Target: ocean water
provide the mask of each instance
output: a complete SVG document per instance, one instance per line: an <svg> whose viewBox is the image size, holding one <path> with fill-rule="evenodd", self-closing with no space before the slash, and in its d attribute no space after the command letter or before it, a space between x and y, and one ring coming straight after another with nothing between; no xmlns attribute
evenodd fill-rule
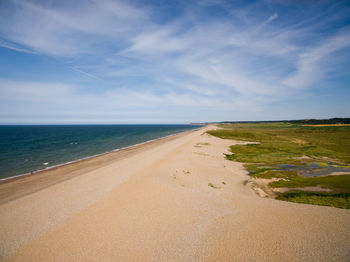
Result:
<svg viewBox="0 0 350 262"><path fill-rule="evenodd" d="M68 162L103 153L159 138L184 131L198 128L198 126L190 125L38 125L24 126L0 126L0 179L32 172Z"/></svg>

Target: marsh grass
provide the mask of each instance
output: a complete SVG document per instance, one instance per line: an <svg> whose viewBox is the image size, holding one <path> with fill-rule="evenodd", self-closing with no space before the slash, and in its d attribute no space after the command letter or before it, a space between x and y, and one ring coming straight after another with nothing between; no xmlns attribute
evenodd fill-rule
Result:
<svg viewBox="0 0 350 262"><path fill-rule="evenodd" d="M340 208L350 209L350 193L333 194L329 193L316 193L300 191L296 191L292 192L287 192L279 195L276 199L281 200L299 203L312 204L317 205L330 206Z"/></svg>
<svg viewBox="0 0 350 262"><path fill-rule="evenodd" d="M272 163L281 162L285 163L290 161L295 157L307 156L313 158L327 157L333 159L337 159L342 162L350 162L350 126L335 126L315 127L303 126L294 124L282 123L268 123L264 124L246 124L222 125L224 129L208 131L209 134L226 139L231 139L254 142L260 142L260 144L242 145L235 145L230 147L231 151L235 153L226 157L229 159L241 162L258 163Z"/></svg>
<svg viewBox="0 0 350 262"><path fill-rule="evenodd" d="M269 168L260 168L256 170L249 173L252 177L268 179L275 178L288 178L295 177L297 176L297 172L293 171L275 170L277 169Z"/></svg>
<svg viewBox="0 0 350 262"><path fill-rule="evenodd" d="M307 177L297 176L289 177L288 180L281 180L273 182L269 184L272 187L286 187L290 188L303 187L310 187L319 186L323 188L328 188L338 192L350 192L350 175L339 175L338 176L334 176L312 177Z"/></svg>
<svg viewBox="0 0 350 262"><path fill-rule="evenodd" d="M329 166L328 163L324 162L315 162L315 164L316 164L320 167L328 167Z"/></svg>
<svg viewBox="0 0 350 262"><path fill-rule="evenodd" d="M350 168L350 166L342 165L335 165L337 164L331 166L335 167L346 168Z"/></svg>
<svg viewBox="0 0 350 262"><path fill-rule="evenodd" d="M282 164L304 165L308 163L316 162L321 167L328 168L328 164L320 161L325 158L342 164L331 166L348 167L350 162L350 126L305 126L289 123L264 123L262 124L240 124L220 125L221 129L209 131L207 133L221 138L253 142L257 142L260 144L234 145L230 147L232 154L225 154L227 159L246 163L245 165L252 177L269 179L274 178L281 178L280 180L268 184L272 187L285 187L290 188L319 186L325 188L329 188L333 190L332 194L305 192L288 192L279 195L277 199L295 202L322 205L326 205L344 208L350 208L349 200L350 190L350 175L315 177L305 177L299 176L297 172L281 170L268 166ZM300 157L305 157L309 158L301 160Z"/></svg>

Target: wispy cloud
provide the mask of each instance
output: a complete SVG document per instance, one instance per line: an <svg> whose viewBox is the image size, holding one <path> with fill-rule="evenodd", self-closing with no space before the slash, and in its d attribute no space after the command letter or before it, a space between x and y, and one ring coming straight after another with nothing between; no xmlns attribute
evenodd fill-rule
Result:
<svg viewBox="0 0 350 262"><path fill-rule="evenodd" d="M4 116L10 119L18 115L29 115L46 114L51 115L52 119L58 119L63 120L71 114L86 117L90 115L100 116L101 117L116 114L128 120L129 114L136 115L140 112L154 112L154 109L162 108L175 109L181 111L182 107L198 108L205 109L221 109L230 108L232 104L226 104L222 101L213 100L208 98L192 96L188 94L182 94L171 91L163 94L159 94L149 91L139 92L125 87L96 93L81 86L71 85L59 83L48 83L16 81L11 81L4 79L0 79L1 107L1 111L0 120L4 120ZM186 114L182 112L181 117L186 119ZM150 119L143 119L143 122L148 122ZM165 118L157 121L165 120L170 121Z"/></svg>
<svg viewBox="0 0 350 262"><path fill-rule="evenodd" d="M10 43L1 39L0 40L0 47L6 48L9 49L20 52L24 53L28 53L35 54L35 52L31 50L25 48L19 47L19 46L12 43Z"/></svg>
<svg viewBox="0 0 350 262"><path fill-rule="evenodd" d="M350 47L350 30L346 30L338 33L328 38L317 46L311 48L307 48L303 53L301 53L296 61L296 70L288 77L284 81L285 85L295 88L306 88L316 82L322 79L327 76L328 71L332 70L332 54L333 54L346 48ZM350 58L348 54L348 58Z"/></svg>
<svg viewBox="0 0 350 262"><path fill-rule="evenodd" d="M83 3L67 1L58 2L54 5L49 3L38 3L31 1L8 1L8 9L14 10L8 21L1 21L3 35L10 40L27 46L41 53L58 56L73 56L86 53L99 46L108 39L119 39L119 35L123 39L124 34L128 34L133 26L142 26L142 22L147 19L146 13L136 8L121 2L101 0L103 1L87 1ZM4 7L3 12L8 11Z"/></svg>
<svg viewBox="0 0 350 262"><path fill-rule="evenodd" d="M58 83L20 82L15 79L1 82L1 93L7 100L16 101L25 94L26 102L31 104L41 99L53 102L52 110L61 106L50 98L56 96L63 100L66 110L74 110L78 101L82 112L93 115L93 110L86 109L93 104L98 112L124 112L125 117L136 109L160 110L185 108L189 111L216 108L218 119L236 111L263 111L265 106L291 97L327 78L330 72L337 69L345 75L347 71L337 66L337 61L345 58L334 55L350 48L350 32L346 24L338 22L344 20L344 11L333 7L307 6L301 11L297 8L287 13L278 3L257 2L249 5L243 2L239 5L224 1L208 1L195 4L178 2L175 10L168 6L155 6L150 3L103 0L94 0L81 2L67 1L51 2L14 0L6 3L0 12L0 35L4 40L0 42L0 46L20 52L33 52L58 59L72 70L91 79L96 86L93 93L89 93L92 84L87 80L76 83ZM39 106L33 106L33 112L39 110ZM7 108L8 113L13 109Z"/></svg>
<svg viewBox="0 0 350 262"><path fill-rule="evenodd" d="M80 73L89 77L97 79L97 78L99 78L94 75L84 71L80 69L74 67L70 67L72 70Z"/></svg>

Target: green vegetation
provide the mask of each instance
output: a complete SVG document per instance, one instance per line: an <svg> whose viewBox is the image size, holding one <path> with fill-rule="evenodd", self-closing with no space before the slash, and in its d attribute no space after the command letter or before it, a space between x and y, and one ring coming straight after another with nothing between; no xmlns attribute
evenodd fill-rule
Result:
<svg viewBox="0 0 350 262"><path fill-rule="evenodd" d="M294 202L299 203L312 204L317 205L330 206L334 207L350 209L350 193L335 194L323 193L316 193L299 191L296 191L292 192L287 192L280 195L275 199Z"/></svg>
<svg viewBox="0 0 350 262"><path fill-rule="evenodd" d="M320 167L328 167L329 166L328 163L322 162L317 162L314 164L316 164Z"/></svg>
<svg viewBox="0 0 350 262"><path fill-rule="evenodd" d="M208 183L208 186L213 188L218 189L218 187L217 187L211 183Z"/></svg>
<svg viewBox="0 0 350 262"><path fill-rule="evenodd" d="M350 168L350 166L338 165L331 165L334 167L346 168Z"/></svg>
<svg viewBox="0 0 350 262"><path fill-rule="evenodd" d="M242 124L253 123L258 124L277 123L284 123L303 124L313 125L336 124L350 124L350 118L333 118L329 119L309 119L295 120L269 121L237 121L231 122L233 121L228 121L220 122L223 124Z"/></svg>
<svg viewBox="0 0 350 262"><path fill-rule="evenodd" d="M280 194L277 199L295 202L333 206L344 208L349 208L350 180L350 175L311 177L305 177L301 176L295 171L279 170L278 164L291 164L303 167L310 163L318 164L318 168L324 168L337 167L348 168L350 161L350 126L306 126L294 123L278 122L266 123L234 124L220 125L221 129L210 131L207 133L221 138L238 140L252 142L256 142L253 144L241 145L235 145L230 147L232 154L226 154L227 159L246 163L245 165L252 177L269 179L274 178L280 179L269 184L272 187L285 187L290 188L319 186L323 188L328 188L333 190L332 194L305 192L306 191ZM327 158L327 162L334 162L338 164L329 164L321 160Z"/></svg>
<svg viewBox="0 0 350 262"><path fill-rule="evenodd" d="M350 163L350 126L331 126L313 127L287 123L267 123L265 124L247 124L221 125L222 129L208 131L209 134L226 139L233 139L254 142L258 142L261 144L239 145L231 146L231 151L235 153L226 157L229 159L241 162L256 163L293 163L297 162L293 158L305 156L315 159L326 157L343 162Z"/></svg>
<svg viewBox="0 0 350 262"><path fill-rule="evenodd" d="M297 176L297 172L293 171L275 170L277 169L271 168L263 168L265 167L259 168L258 166L254 165L246 165L246 168L250 171L250 175L257 178L263 178L267 179L276 178L289 178Z"/></svg>
<svg viewBox="0 0 350 262"><path fill-rule="evenodd" d="M269 184L272 187L286 187L290 188L303 187L310 187L319 186L323 188L328 188L333 189L338 192L350 192L350 175L341 175L337 176L332 176L310 177L305 177L299 176L289 177L288 180L281 180L273 182Z"/></svg>
<svg viewBox="0 0 350 262"><path fill-rule="evenodd" d="M325 124L350 124L350 118L332 118L330 119L313 119L299 120L295 120L289 121L293 123L306 124L312 124L316 125Z"/></svg>

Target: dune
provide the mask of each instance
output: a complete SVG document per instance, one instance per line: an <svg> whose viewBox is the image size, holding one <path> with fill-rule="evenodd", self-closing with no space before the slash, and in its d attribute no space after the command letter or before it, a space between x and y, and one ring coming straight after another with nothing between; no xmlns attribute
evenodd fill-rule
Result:
<svg viewBox="0 0 350 262"><path fill-rule="evenodd" d="M204 131L216 127L208 126L195 131L187 132L162 140L139 146L131 153L115 152L99 157L99 162L92 160L67 167L63 166L45 173L34 175L23 184L18 180L0 185L0 190L6 198L0 205L0 252L2 261L350 261L350 210L286 202L260 197L246 183L248 176L242 164L226 160L224 156L229 146L239 142L231 140L225 140L207 135ZM37 184L41 175L45 177L45 182ZM64 179L57 178L60 172Z"/></svg>

